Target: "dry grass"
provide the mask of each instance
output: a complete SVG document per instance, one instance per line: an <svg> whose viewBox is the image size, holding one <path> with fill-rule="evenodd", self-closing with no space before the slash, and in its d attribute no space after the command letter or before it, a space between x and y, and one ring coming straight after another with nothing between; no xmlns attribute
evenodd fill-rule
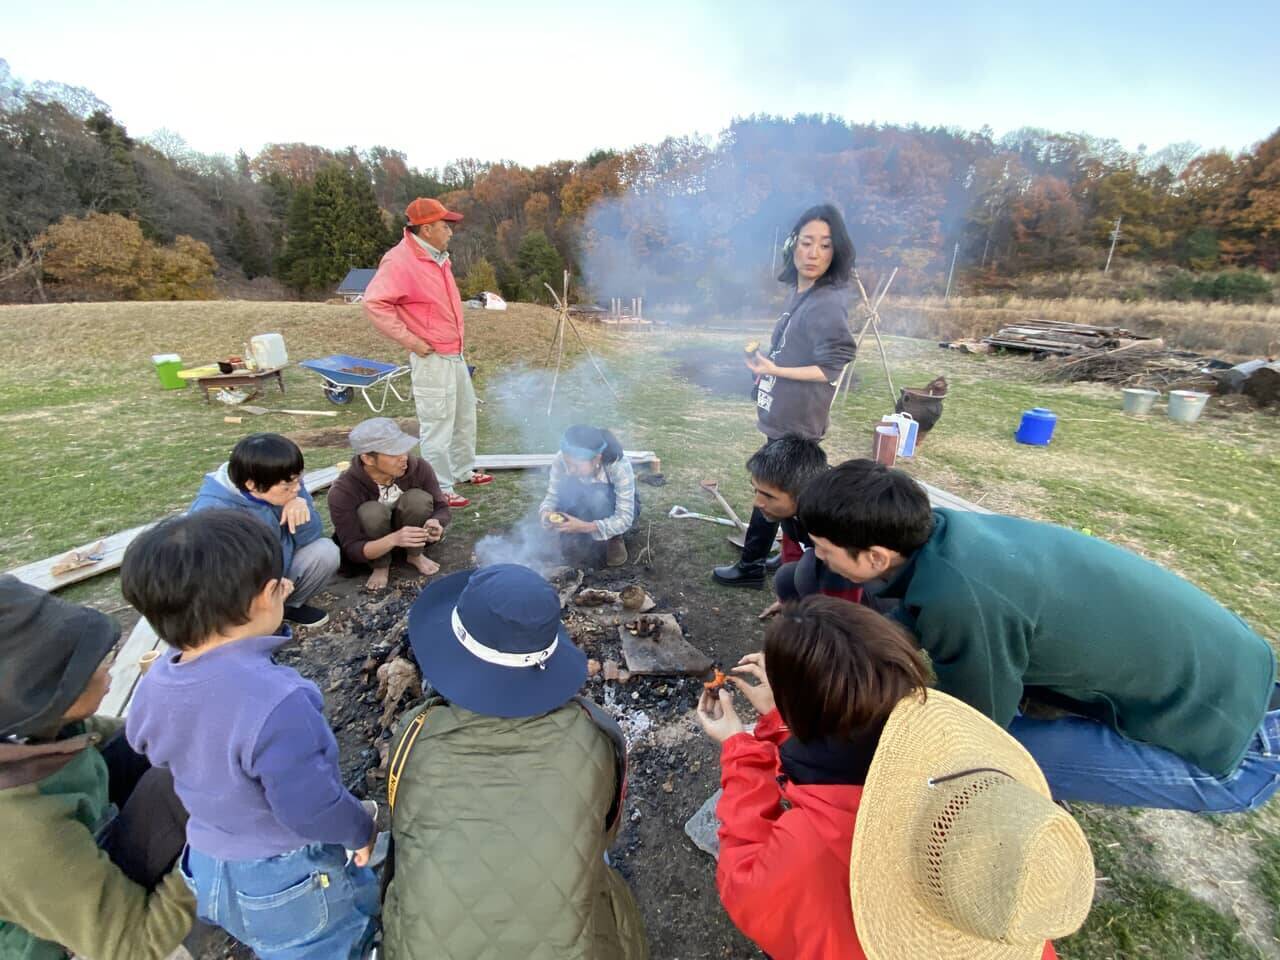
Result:
<svg viewBox="0 0 1280 960"><path fill-rule="evenodd" d="M1007 323L1033 318L1080 323L1123 326L1135 332L1164 338L1170 346L1228 357L1250 358L1280 353L1280 305L1242 305L1148 301L1130 302L1073 297L1064 299L982 296L951 299L949 305L940 298L888 298L882 310L886 331L905 336L942 340L990 335Z"/></svg>

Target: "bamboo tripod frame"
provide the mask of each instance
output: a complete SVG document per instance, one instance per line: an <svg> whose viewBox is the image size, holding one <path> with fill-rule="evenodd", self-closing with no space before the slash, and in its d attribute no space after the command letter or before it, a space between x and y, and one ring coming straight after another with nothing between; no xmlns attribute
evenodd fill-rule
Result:
<svg viewBox="0 0 1280 960"><path fill-rule="evenodd" d="M547 361L549 366L553 353L555 357L555 370L551 387L547 411L548 417L552 412L559 375L562 363L565 334L565 327L571 329L601 380L609 390L617 402L620 398L601 368L592 352L569 314L568 288L569 284L569 274L566 270L563 275L563 286L562 295L557 293L549 284L544 283L556 303L559 313L557 323Z"/></svg>
<svg viewBox="0 0 1280 960"><path fill-rule="evenodd" d="M885 347L879 330L879 308L899 270L895 267L882 287L878 289L874 302L868 295L856 269L851 273L862 300L868 311L867 317L855 340L855 347L858 352L869 328L872 332L877 344L892 401L896 404L898 398L890 370ZM849 363L842 372L832 399L833 403L843 387L846 399L851 388L853 368L856 358L855 353L855 361Z"/></svg>

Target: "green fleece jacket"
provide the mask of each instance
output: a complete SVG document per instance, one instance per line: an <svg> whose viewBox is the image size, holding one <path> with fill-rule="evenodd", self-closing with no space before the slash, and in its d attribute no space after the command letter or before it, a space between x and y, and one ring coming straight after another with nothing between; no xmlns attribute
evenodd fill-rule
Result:
<svg viewBox="0 0 1280 960"><path fill-rule="evenodd" d="M53 743L26 745L0 741L0 836L4 856L0 860L0 960L63 960L70 952L89 960L159 960L169 955L189 932L194 916L194 898L176 869L151 893L128 879L96 845L95 835L113 815L108 796L108 770L98 747L118 729L121 722L96 716Z"/></svg>
<svg viewBox="0 0 1280 960"><path fill-rule="evenodd" d="M915 635L932 659L939 687L1007 727L1025 693L1110 725L1129 738L1166 748L1215 776L1226 776L1238 767L1266 711L1276 677L1276 659L1268 643L1239 618L1190 583L1122 548L1065 528L1018 518L936 509L933 535L881 594L903 600L897 616Z"/></svg>

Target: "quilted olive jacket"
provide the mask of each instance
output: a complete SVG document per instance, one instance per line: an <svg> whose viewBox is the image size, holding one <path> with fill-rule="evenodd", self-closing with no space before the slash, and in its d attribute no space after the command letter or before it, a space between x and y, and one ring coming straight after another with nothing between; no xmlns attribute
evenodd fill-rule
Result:
<svg viewBox="0 0 1280 960"><path fill-rule="evenodd" d="M639 911L624 880L603 859L616 831L623 766L612 738L577 701L535 718L507 719L478 715L434 697L404 718L393 744L392 763L394 870L383 907L385 960L646 960L648 953Z"/></svg>

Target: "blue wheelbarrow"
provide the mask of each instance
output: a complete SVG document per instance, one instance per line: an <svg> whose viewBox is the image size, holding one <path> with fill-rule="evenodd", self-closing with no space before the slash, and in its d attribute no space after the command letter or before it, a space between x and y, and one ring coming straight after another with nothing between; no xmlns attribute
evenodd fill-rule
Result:
<svg viewBox="0 0 1280 960"><path fill-rule="evenodd" d="M388 392L401 402L409 398L400 394L393 383L395 379L410 373L410 367L406 365L396 365L348 355L334 355L320 359L301 361L299 365L320 375L324 382L324 394L332 404L350 404L357 390L374 413L381 413L386 404ZM381 385L381 394L376 393ZM374 400L375 395L378 399L376 406Z"/></svg>

